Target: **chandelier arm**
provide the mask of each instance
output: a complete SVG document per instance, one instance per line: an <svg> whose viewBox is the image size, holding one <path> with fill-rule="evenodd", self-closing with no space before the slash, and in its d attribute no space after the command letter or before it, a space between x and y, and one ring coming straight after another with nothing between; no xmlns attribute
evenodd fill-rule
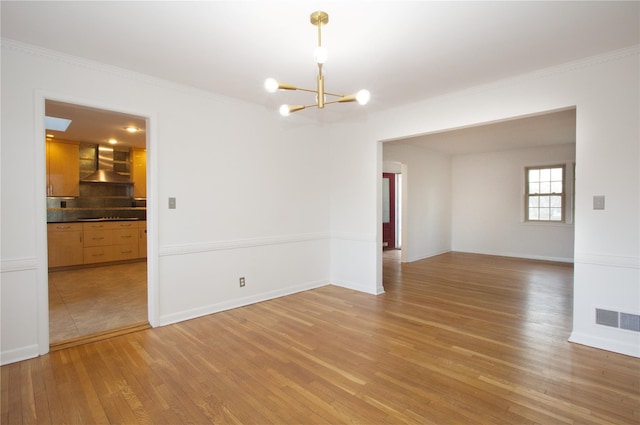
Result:
<svg viewBox="0 0 640 425"><path fill-rule="evenodd" d="M298 87L296 87L295 90L308 92L318 94L318 91L316 90ZM343 97L347 95L343 94L340 94L328 92L325 91L324 94L327 95L337 97Z"/></svg>
<svg viewBox="0 0 640 425"><path fill-rule="evenodd" d="M335 100L333 101L329 101L325 102L325 105L340 103L344 103L339 100Z"/></svg>
<svg viewBox="0 0 640 425"><path fill-rule="evenodd" d="M317 90L303 88L297 87L296 90L308 92L312 93L316 93L317 95Z"/></svg>

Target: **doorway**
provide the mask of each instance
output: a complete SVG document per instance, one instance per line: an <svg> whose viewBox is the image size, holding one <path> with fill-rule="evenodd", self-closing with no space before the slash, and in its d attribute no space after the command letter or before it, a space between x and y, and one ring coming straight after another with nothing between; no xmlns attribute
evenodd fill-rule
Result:
<svg viewBox="0 0 640 425"><path fill-rule="evenodd" d="M146 203L147 169L146 164L147 118L139 116L74 104L45 99L45 116L70 120L67 128L53 127L46 118L47 230L49 315L49 342L51 349L149 327L148 298ZM112 179L96 180L91 175L99 172L103 174L113 173ZM63 175L56 170L66 170Z"/></svg>
<svg viewBox="0 0 640 425"><path fill-rule="evenodd" d="M403 192L403 240L401 262L411 262L455 250L537 258L565 262L573 259L573 221L570 213L573 209L573 191L568 189L566 208L568 220L562 226L550 225L537 225L535 238L529 231L533 227L523 220L525 203L521 195L524 185L524 165L565 163L570 171L575 160L576 122L576 108L568 107L489 123L381 142L382 172L393 172L388 164L401 163L411 171L410 175L402 171L405 182ZM381 189L379 205L382 210L384 201ZM555 246L546 245L545 240L555 240ZM377 266L382 275L382 255Z"/></svg>

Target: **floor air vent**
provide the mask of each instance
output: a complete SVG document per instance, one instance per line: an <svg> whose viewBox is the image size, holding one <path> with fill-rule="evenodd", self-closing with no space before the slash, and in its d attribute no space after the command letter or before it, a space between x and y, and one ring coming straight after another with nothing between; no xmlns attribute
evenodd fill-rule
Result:
<svg viewBox="0 0 640 425"><path fill-rule="evenodd" d="M640 332L640 315L620 312L602 309L596 309L596 323L600 325L608 326L633 331Z"/></svg>

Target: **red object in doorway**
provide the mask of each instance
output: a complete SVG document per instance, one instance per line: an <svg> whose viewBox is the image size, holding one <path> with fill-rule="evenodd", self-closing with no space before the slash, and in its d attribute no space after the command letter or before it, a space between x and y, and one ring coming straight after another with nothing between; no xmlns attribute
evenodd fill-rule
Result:
<svg viewBox="0 0 640 425"><path fill-rule="evenodd" d="M383 209L382 236L383 248L384 250L396 248L395 244L396 238L396 202L395 189L396 175L392 173L383 173Z"/></svg>

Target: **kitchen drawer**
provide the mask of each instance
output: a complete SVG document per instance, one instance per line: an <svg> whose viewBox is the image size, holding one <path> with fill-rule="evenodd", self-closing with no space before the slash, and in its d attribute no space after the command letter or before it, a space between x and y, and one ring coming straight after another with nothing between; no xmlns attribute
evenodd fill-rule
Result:
<svg viewBox="0 0 640 425"><path fill-rule="evenodd" d="M47 228L48 232L80 232L84 229L82 223L48 223Z"/></svg>
<svg viewBox="0 0 640 425"><path fill-rule="evenodd" d="M102 262L115 261L113 251L111 246L96 246L92 247L85 247L83 250L84 260L84 264L98 263Z"/></svg>
<svg viewBox="0 0 640 425"><path fill-rule="evenodd" d="M134 259L138 257L138 246L137 241L126 244L115 245L111 247L112 251L113 260L118 261Z"/></svg>
<svg viewBox="0 0 640 425"><path fill-rule="evenodd" d="M108 230L84 230L84 247L107 246L113 244L113 230L106 229Z"/></svg>
<svg viewBox="0 0 640 425"><path fill-rule="evenodd" d="M117 229L133 229L133 230L137 229L138 225L138 221L115 221L117 222L112 222L108 223L113 227L110 228Z"/></svg>
<svg viewBox="0 0 640 425"><path fill-rule="evenodd" d="M116 223L114 222L109 222L101 221L99 222L86 222L82 223L83 229L85 232L89 231L93 231L106 230L115 228L114 224Z"/></svg>
<svg viewBox="0 0 640 425"><path fill-rule="evenodd" d="M115 245L122 244L126 244L135 242L137 248L138 234L138 228L131 228L129 229L118 229L112 230L112 244Z"/></svg>

